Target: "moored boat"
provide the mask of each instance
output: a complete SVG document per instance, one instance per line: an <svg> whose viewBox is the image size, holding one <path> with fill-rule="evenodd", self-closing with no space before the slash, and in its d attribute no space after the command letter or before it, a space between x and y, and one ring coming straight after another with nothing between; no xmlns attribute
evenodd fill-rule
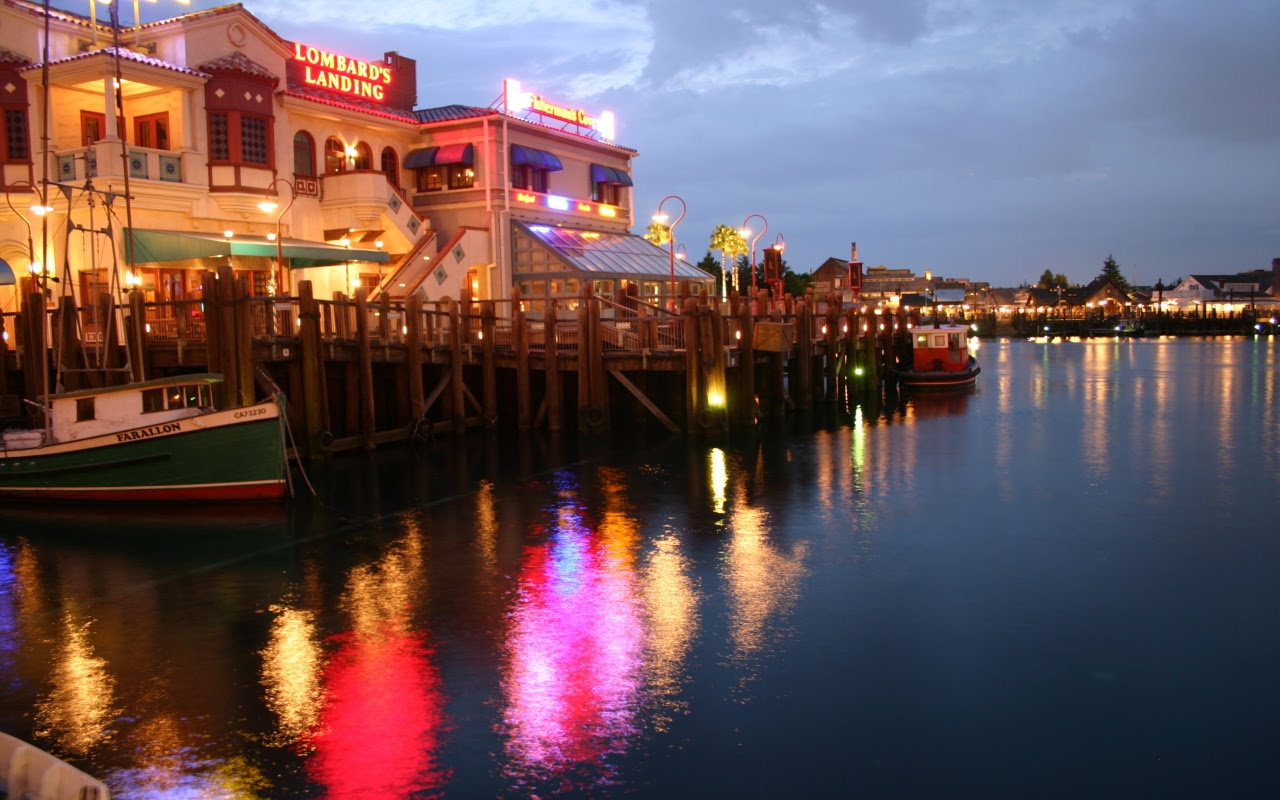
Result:
<svg viewBox="0 0 1280 800"><path fill-rule="evenodd" d="M0 435L0 497L105 502L225 500L281 500L285 495L288 478L280 400L274 398L248 406L217 411L213 406L213 385L223 380L218 374L176 376L115 386L60 393L48 396L49 424L45 429L7 431Z"/></svg>
<svg viewBox="0 0 1280 800"><path fill-rule="evenodd" d="M75 798L83 800L110 800L110 791L104 783L81 771L41 749L0 731L0 798Z"/></svg>
<svg viewBox="0 0 1280 800"><path fill-rule="evenodd" d="M976 359L969 351L968 342L969 328L963 325L939 323L917 327L912 333L911 363L909 368L899 370L898 379L901 387L918 390L955 390L973 386L980 371L980 367Z"/></svg>

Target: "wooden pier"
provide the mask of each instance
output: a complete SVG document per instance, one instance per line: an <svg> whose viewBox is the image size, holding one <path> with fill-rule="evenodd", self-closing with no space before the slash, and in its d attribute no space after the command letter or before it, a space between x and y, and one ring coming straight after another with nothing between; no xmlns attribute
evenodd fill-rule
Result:
<svg viewBox="0 0 1280 800"><path fill-rule="evenodd" d="M391 305L369 303L362 289L353 297L314 298L306 280L295 297L255 297L227 270L204 273L202 299L148 304L137 291L118 309L107 294L92 308L75 308L67 297L42 320L40 294L25 294L21 312L3 317L8 342L0 342L0 395L10 398L4 413L14 417L15 395L36 399L56 379L63 390L190 372L212 372L224 375L222 406L246 404L279 388L287 396L289 422L301 453L314 457L336 450L374 447L383 442L489 428L601 431L619 425L657 425L679 435L721 432L858 393L878 393L905 342L906 317L841 307L835 298L771 298L762 291L753 304L735 294L726 301L684 291L665 309L624 290L611 298L592 295L535 305L516 297L508 301L447 300L425 305L415 296ZM44 366L27 354L48 353Z"/></svg>

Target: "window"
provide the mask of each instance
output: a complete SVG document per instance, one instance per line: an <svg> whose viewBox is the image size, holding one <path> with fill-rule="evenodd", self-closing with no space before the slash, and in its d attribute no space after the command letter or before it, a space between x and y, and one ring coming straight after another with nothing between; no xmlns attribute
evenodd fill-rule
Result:
<svg viewBox="0 0 1280 800"><path fill-rule="evenodd" d="M394 149L388 147L383 149L381 156L381 171L386 175L388 182L397 188L400 188L398 159Z"/></svg>
<svg viewBox="0 0 1280 800"><path fill-rule="evenodd" d="M528 190L541 193L548 193L549 183L550 170L537 168L527 164L513 166L512 179L513 188Z"/></svg>
<svg viewBox="0 0 1280 800"><path fill-rule="evenodd" d="M371 150L369 146L363 142L358 142L355 148L354 164L352 168L355 170L370 170L372 161Z"/></svg>
<svg viewBox="0 0 1280 800"><path fill-rule="evenodd" d="M250 115L239 112L209 112L208 117L210 160L216 162L242 163L266 166L270 166L270 122L269 118Z"/></svg>
<svg viewBox="0 0 1280 800"><path fill-rule="evenodd" d="M610 182L592 181L591 200L608 205L620 205L621 192L621 188L620 184Z"/></svg>
<svg viewBox="0 0 1280 800"><path fill-rule="evenodd" d="M30 161L30 149L27 119L27 110L23 108L4 108L5 132L3 162Z"/></svg>
<svg viewBox="0 0 1280 800"><path fill-rule="evenodd" d="M142 409L143 413L154 413L164 410L164 396L163 389L158 388L150 389L144 390L142 394Z"/></svg>
<svg viewBox="0 0 1280 800"><path fill-rule="evenodd" d="M445 168L443 167L429 167L417 170L417 183L416 187L418 191L423 192L441 191L443 189Z"/></svg>
<svg viewBox="0 0 1280 800"><path fill-rule="evenodd" d="M325 174L337 174L345 171L346 155L344 146L341 141L334 137L329 137L325 143Z"/></svg>
<svg viewBox="0 0 1280 800"><path fill-rule="evenodd" d="M90 421L95 419L95 397L89 397L87 398L81 398L76 400L76 422Z"/></svg>
<svg viewBox="0 0 1280 800"><path fill-rule="evenodd" d="M169 150L169 121L167 112L136 117L134 121L134 144L143 147L165 150Z"/></svg>
<svg viewBox="0 0 1280 800"><path fill-rule="evenodd" d="M311 136L305 132L299 132L294 135L293 144L294 174L300 176L315 177L314 142Z"/></svg>
<svg viewBox="0 0 1280 800"><path fill-rule="evenodd" d="M105 115L82 110L80 113L81 121L82 146L88 147L101 140L105 137Z"/></svg>
<svg viewBox="0 0 1280 800"><path fill-rule="evenodd" d="M474 182L474 171L470 165L462 164L448 165L448 185L450 189L471 188Z"/></svg>

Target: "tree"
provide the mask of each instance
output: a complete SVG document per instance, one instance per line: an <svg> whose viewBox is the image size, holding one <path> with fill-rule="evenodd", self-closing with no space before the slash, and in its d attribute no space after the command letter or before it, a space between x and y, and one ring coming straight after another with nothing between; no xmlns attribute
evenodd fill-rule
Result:
<svg viewBox="0 0 1280 800"><path fill-rule="evenodd" d="M727 267L727 263L733 261L735 257L747 251L747 246L744 238L738 230L726 225L721 224L716 226L711 235L709 246L711 250L719 250L721 254L721 269L727 288L730 283L730 274ZM731 284L734 289L738 289L737 272L735 269Z"/></svg>
<svg viewBox="0 0 1280 800"><path fill-rule="evenodd" d="M699 268L711 275L714 275L717 268L717 264L716 260L709 250L703 258L695 265Z"/></svg>
<svg viewBox="0 0 1280 800"><path fill-rule="evenodd" d="M1118 264L1109 253L1098 278L1105 278L1110 280L1118 287L1122 290L1127 292L1131 288L1128 282L1124 277Z"/></svg>
<svg viewBox="0 0 1280 800"><path fill-rule="evenodd" d="M1041 275L1037 285L1043 288L1049 289L1058 288L1066 288L1070 286L1069 281L1065 275L1060 273L1054 273L1047 268Z"/></svg>
<svg viewBox="0 0 1280 800"><path fill-rule="evenodd" d="M1045 269L1040 278L1038 286L1048 289L1055 287L1055 276L1051 269Z"/></svg>
<svg viewBox="0 0 1280 800"><path fill-rule="evenodd" d="M665 245L671 238L671 229L667 224L654 220L647 228L643 238L652 243L659 246Z"/></svg>

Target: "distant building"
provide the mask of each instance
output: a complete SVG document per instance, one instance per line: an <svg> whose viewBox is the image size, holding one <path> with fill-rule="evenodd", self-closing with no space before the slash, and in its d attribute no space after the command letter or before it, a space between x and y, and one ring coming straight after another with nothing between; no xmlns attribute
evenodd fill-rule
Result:
<svg viewBox="0 0 1280 800"><path fill-rule="evenodd" d="M1261 269L1232 274L1193 274L1180 281L1176 286L1165 289L1161 298L1166 310L1193 310L1199 308L1224 312L1238 311L1260 304L1271 306L1276 303L1276 281L1280 267L1274 263L1271 272Z"/></svg>

